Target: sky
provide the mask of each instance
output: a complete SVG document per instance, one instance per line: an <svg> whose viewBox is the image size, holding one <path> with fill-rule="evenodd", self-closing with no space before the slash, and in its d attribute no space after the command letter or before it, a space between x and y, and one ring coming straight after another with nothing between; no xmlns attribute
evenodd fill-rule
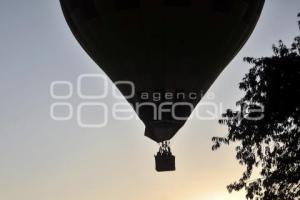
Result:
<svg viewBox="0 0 300 200"><path fill-rule="evenodd" d="M158 174L154 169L154 154L159 146L144 136L144 127L142 122L136 119L120 121L109 116L107 126L100 128L83 128L77 125L76 114L77 108L83 101L76 93L77 77L83 74L104 74L82 49L71 33L62 14L58 0L52 1L30 0L25 1L15 0L0 0L0 153L0 199L7 200L114 200L153 200L244 200L244 192L228 194L226 185L239 178L243 170L236 160L233 147L224 147L216 152L211 152L212 136L226 136L226 127L219 125L216 120L204 120L190 119L172 141L172 148L177 160L177 172ZM300 12L300 0L267 0L257 27L248 42L210 88L209 93L215 94L214 103L221 104L225 108L233 108L236 102L242 95L237 85L250 66L242 62L242 58L246 56L258 57L271 55L271 45L280 39L289 44L299 32L296 20L297 13ZM59 100L52 98L50 91L52 81L66 81L74 86L72 98ZM74 110L73 117L66 121L55 121L50 116L51 106L56 103L68 103ZM85 120L90 121L103 118L100 111L95 108L85 111ZM96 81L90 81L85 86L87 92L104 91L103 85ZM107 104L110 110L115 102L126 102L117 98L110 94L100 102ZM68 88L65 86L56 90L61 95L68 93ZM205 115L206 110L199 106L196 111ZM108 88L114 87L108 78ZM65 113L62 106L56 112Z"/></svg>

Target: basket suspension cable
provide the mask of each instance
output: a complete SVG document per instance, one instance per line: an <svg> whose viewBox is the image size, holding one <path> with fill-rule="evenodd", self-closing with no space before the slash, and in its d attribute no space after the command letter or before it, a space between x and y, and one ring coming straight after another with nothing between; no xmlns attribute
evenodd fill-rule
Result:
<svg viewBox="0 0 300 200"><path fill-rule="evenodd" d="M159 148L159 152L161 155L164 154L172 154L170 146L170 141L168 140L164 141L159 143L160 147Z"/></svg>

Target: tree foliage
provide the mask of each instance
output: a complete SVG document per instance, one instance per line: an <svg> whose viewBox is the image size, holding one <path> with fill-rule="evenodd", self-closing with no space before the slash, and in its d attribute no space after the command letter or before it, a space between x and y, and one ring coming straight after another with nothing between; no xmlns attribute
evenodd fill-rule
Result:
<svg viewBox="0 0 300 200"><path fill-rule="evenodd" d="M236 159L246 168L241 178L237 181L228 186L229 192L245 189L247 199L272 200L293 200L300 199L300 36L295 38L290 48L288 47L280 40L278 45L273 45L273 54L271 57L253 58L244 58L244 61L252 65L251 69L245 76L238 87L245 92L245 96L237 102L237 105L242 108L246 105L261 105L264 107L263 118L258 120L250 120L245 117L248 113L242 110L238 111L228 110L223 115L224 118L219 122L228 126L228 133L226 137L213 137L214 145L213 150L217 149L223 144L229 145L234 142L237 145L236 150ZM261 177L251 182L251 178L254 169L259 169Z"/></svg>

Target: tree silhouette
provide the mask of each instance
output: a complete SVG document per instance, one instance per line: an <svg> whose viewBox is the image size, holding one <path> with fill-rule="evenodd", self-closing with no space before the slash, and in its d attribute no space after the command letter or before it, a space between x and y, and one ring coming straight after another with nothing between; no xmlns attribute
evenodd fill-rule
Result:
<svg viewBox="0 0 300 200"><path fill-rule="evenodd" d="M291 47L287 47L281 40L278 45L273 45L273 55L270 57L254 58L247 57L243 60L253 66L240 83L239 88L245 92L245 96L237 102L237 106L241 108L239 111L228 110L223 115L224 118L219 122L228 126L228 133L226 137L213 137L213 150L217 149L223 144L229 145L235 142L236 146L236 157L240 164L244 165L246 168L241 178L237 181L227 186L229 192L246 189L246 199L269 200L293 200L300 199L300 35L294 39ZM249 111L257 107L258 104L264 106L263 118L258 118L259 113ZM260 178L250 181L255 168L260 170ZM252 115L251 121L248 117Z"/></svg>

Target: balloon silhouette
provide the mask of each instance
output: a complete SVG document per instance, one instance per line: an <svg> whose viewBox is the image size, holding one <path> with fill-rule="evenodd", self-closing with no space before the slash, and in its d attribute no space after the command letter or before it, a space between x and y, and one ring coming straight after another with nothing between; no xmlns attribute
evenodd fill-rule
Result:
<svg viewBox="0 0 300 200"><path fill-rule="evenodd" d="M127 99L145 125L145 135L155 141L161 144L160 150L156 156L156 171L164 171L175 170L175 159L170 150L168 141L173 137L184 124L201 98L225 67L234 57L246 42L256 25L264 4L264 0L118 0L60 0L65 17L73 33L81 45L90 56L112 80Z"/></svg>

